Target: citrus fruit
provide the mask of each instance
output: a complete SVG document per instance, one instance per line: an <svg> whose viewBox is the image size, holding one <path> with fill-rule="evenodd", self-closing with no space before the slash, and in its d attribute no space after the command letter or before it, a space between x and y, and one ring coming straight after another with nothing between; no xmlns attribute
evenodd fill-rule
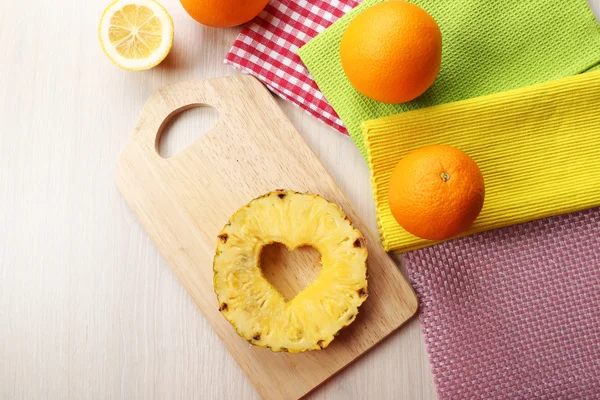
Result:
<svg viewBox="0 0 600 400"><path fill-rule="evenodd" d="M342 37L340 48L341 63L347 78L357 91L370 98L385 103L400 103L412 100L424 93L434 82L439 72L442 54L442 39L440 30L435 20L423 9L406 1L389 0L366 9L352 20Z"/></svg>
<svg viewBox="0 0 600 400"><path fill-rule="evenodd" d="M255 17L264 9L269 0L181 0L181 4L190 16L200 23L208 26L220 28L231 27L245 23L249 21Z"/></svg>
<svg viewBox="0 0 600 400"><path fill-rule="evenodd" d="M405 230L414 235L428 240L441 240L453 237L465 230L475 221L483 206L485 194L484 179L480 169L470 156L455 147L442 145L434 145L421 148L412 152L402 159L393 170L389 184L388 200L392 215Z"/></svg>
<svg viewBox="0 0 600 400"><path fill-rule="evenodd" d="M100 42L103 50L113 63L124 69L132 71L139 71L149 69L159 64L168 54L172 46L174 35L173 21L167 11L157 2L153 0L116 0L106 8L101 18L98 30Z"/></svg>

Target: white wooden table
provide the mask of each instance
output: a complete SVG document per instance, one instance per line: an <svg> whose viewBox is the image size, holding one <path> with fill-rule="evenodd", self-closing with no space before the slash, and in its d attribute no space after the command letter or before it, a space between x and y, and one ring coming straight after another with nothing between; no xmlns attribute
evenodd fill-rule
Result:
<svg viewBox="0 0 600 400"><path fill-rule="evenodd" d="M158 68L142 73L125 72L113 66L100 49L96 30L100 15L110 0L59 0L55 1L21 0L0 3L0 285L0 399L153 399L253 399L257 394L163 260L114 187L112 173L118 155L133 128L142 105L151 93L166 83L235 74L221 62L240 28L220 30L202 27L187 16L177 0L162 0L175 22L175 43L172 53ZM435 393L418 321L414 320L309 396L318 399L433 399ZM367 167L351 141L294 106L280 100L285 112L368 222L375 228L374 208ZM192 132L209 128L217 116L195 108L174 122L160 148L170 154L195 139ZM590 0L600 9L600 0Z"/></svg>

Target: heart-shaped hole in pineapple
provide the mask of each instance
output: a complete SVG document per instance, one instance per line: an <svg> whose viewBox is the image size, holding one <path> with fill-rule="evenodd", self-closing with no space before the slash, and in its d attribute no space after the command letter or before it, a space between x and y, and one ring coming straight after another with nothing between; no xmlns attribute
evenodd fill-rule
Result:
<svg viewBox="0 0 600 400"><path fill-rule="evenodd" d="M162 130L158 139L158 143L157 147L159 155L164 158L168 158L173 156L183 150L196 140L207 132L214 128L218 120L218 113L215 108L205 105L191 107L184 110L173 116Z"/></svg>
<svg viewBox="0 0 600 400"><path fill-rule="evenodd" d="M283 296L286 301L290 301L307 286L311 284L318 275L321 269L321 253L311 246L303 246L291 251L284 245L280 243L274 243L263 247L260 258L260 266L264 276L271 285Z"/></svg>

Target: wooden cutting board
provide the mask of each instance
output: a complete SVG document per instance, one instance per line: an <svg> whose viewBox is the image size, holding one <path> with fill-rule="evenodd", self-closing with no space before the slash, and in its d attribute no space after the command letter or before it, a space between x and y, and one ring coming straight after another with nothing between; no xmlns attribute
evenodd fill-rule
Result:
<svg viewBox="0 0 600 400"><path fill-rule="evenodd" d="M323 166L291 124L265 87L251 76L236 76L210 80L184 82L168 85L154 93L144 106L137 125L117 164L115 178L119 190L177 276L262 397L268 399L295 399L303 396L354 360L413 316L417 308L417 301L413 291L398 269ZM277 188L287 188L302 192L316 193L339 205L367 239L370 296L361 308L356 321L342 332L325 350L296 354L274 353L267 349L250 347L220 313L212 285L212 264L218 234L233 213L254 198ZM165 159L158 154L157 145L161 131L172 116L184 110L209 104L219 112L219 120L215 127L175 156ZM268 277L281 291L299 289L314 277L314 258L310 251L296 251L289 254L271 247L267 258L286 265L286 275L281 277L271 269ZM223 377L223 384L227 385L227 377Z"/></svg>

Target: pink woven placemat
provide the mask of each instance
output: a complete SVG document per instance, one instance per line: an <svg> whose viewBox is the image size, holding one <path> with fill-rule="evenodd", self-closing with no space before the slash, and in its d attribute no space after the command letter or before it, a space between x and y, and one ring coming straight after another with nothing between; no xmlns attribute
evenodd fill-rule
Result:
<svg viewBox="0 0 600 400"><path fill-rule="evenodd" d="M225 62L243 72L253 75L263 82L268 88L283 98L301 107L309 113L342 133L348 134L337 114L325 99L297 54L298 49L361 2L354 0L271 0L261 14L243 28L226 57Z"/></svg>
<svg viewBox="0 0 600 400"><path fill-rule="evenodd" d="M420 299L420 319L439 399L600 399L600 208L490 231L405 254L411 282Z"/></svg>

